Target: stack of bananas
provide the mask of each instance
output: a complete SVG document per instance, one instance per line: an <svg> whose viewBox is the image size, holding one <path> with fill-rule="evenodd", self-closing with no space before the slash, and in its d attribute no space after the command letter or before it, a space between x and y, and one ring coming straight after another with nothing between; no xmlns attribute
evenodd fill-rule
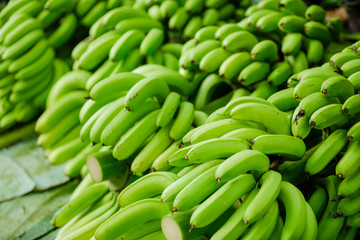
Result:
<svg viewBox="0 0 360 240"><path fill-rule="evenodd" d="M27 35L40 32L32 43L17 45L22 51L15 57L28 55L25 70L39 61L37 70L26 70L33 77L31 88L41 90L21 101L26 104L38 102L47 108L37 121L38 142L45 150L51 164L66 164L65 171L70 178L82 176L82 180L67 204L55 214L52 223L60 229L56 239L328 239L356 239L360 225L360 97L360 41L354 44L343 42L341 19L335 18L325 21L325 10L317 5L308 6L301 0L263 0L252 6L251 1L173 0L156 1L150 0L124 1L66 0L31 1L42 4L37 17L27 8L26 14L14 14L10 8L26 0L19 0L8 5L0 14L0 18L4 23L1 32L18 25L13 31L18 32L22 22L33 22L41 16L48 25L36 25L18 39L32 40ZM6 58L0 66L8 64L1 73L9 81L4 106L25 111L25 107L15 107L11 102L20 97L16 92L25 88L25 80L18 80L22 70L10 71L16 60ZM89 35L73 47L66 43L80 28L89 28ZM82 27L68 23L72 28L53 27L62 16L74 19L80 18ZM15 33L2 35L2 57L10 55L8 43ZM40 52L34 48L44 50L30 61L28 52ZM73 66L70 72L65 62L55 57L55 52ZM48 81L40 81L46 76Z"/></svg>

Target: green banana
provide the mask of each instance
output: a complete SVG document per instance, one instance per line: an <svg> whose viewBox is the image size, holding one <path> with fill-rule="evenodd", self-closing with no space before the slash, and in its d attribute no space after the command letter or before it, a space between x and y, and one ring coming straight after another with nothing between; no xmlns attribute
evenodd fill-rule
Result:
<svg viewBox="0 0 360 240"><path fill-rule="evenodd" d="M345 124L349 121L349 117L345 114L343 113L342 108L342 104L329 104L329 105L322 107L314 112L311 116L309 124L314 128L318 129L322 129L335 125L339 125L341 126Z"/></svg>
<svg viewBox="0 0 360 240"><path fill-rule="evenodd" d="M180 104L181 98L179 94L175 92L171 92L166 98L159 114L157 121L157 127L164 127L167 125L168 125L175 115L176 112Z"/></svg>
<svg viewBox="0 0 360 240"><path fill-rule="evenodd" d="M279 8L284 11L286 12L290 12L293 14L300 16L304 16L307 9L307 5L301 0L281 0L279 4Z"/></svg>
<svg viewBox="0 0 360 240"><path fill-rule="evenodd" d="M245 103L239 105L232 109L230 114L233 119L248 121L253 121L262 124L267 129L269 133L283 134L288 135L290 134L290 124L285 114L274 107L268 105L257 103Z"/></svg>
<svg viewBox="0 0 360 240"><path fill-rule="evenodd" d="M340 184L338 190L338 195L340 198L351 197L357 195L360 190L359 183L360 176L359 172L356 172L351 175L345 178Z"/></svg>
<svg viewBox="0 0 360 240"><path fill-rule="evenodd" d="M161 198L162 202L166 202L165 203L174 201L174 200L176 196L182 189L188 185L196 178L201 174L212 167L221 163L223 161L219 160L212 160L198 165L183 176L167 187L165 189L162 193Z"/></svg>
<svg viewBox="0 0 360 240"><path fill-rule="evenodd" d="M244 68L252 62L251 55L247 52L239 52L241 53L236 53L227 58L221 65L219 69L219 73L220 77L227 79L231 79L238 75Z"/></svg>
<svg viewBox="0 0 360 240"><path fill-rule="evenodd" d="M219 27L217 31L215 33L215 39L219 41L223 41L226 37L232 33L240 31L242 29L237 25L232 23L228 23Z"/></svg>
<svg viewBox="0 0 360 240"><path fill-rule="evenodd" d="M360 124L359 122L355 124L348 130L347 136L350 141L355 141L360 140Z"/></svg>
<svg viewBox="0 0 360 240"><path fill-rule="evenodd" d="M307 21L308 20L301 16L292 15L288 15L290 16L285 16L281 19L279 20L278 25L279 29L284 32L289 33L297 33L295 32L302 33L304 30L304 26Z"/></svg>
<svg viewBox="0 0 360 240"><path fill-rule="evenodd" d="M321 6L314 4L310 6L309 6L306 11L305 13L305 17L308 19L313 21L324 22L326 13L324 9Z"/></svg>
<svg viewBox="0 0 360 240"><path fill-rule="evenodd" d="M280 192L278 198L283 204L285 208L286 216L283 231L281 235L281 239L300 239L305 229L306 224L304 220L306 217L306 203L304 198L302 194L295 186L288 182L282 181L281 186Z"/></svg>
<svg viewBox="0 0 360 240"><path fill-rule="evenodd" d="M359 93L360 91L360 72L357 72L353 74L348 77L348 79L353 85L356 93Z"/></svg>
<svg viewBox="0 0 360 240"><path fill-rule="evenodd" d="M214 193L196 208L190 219L190 230L194 228L200 228L208 225L214 221L232 205L236 200L240 198L245 194L251 191L255 186L256 182L253 176L249 174L243 174L228 182L221 187Z"/></svg>
<svg viewBox="0 0 360 240"><path fill-rule="evenodd" d="M106 194L108 190L108 186L106 182L102 182L104 183L99 183L95 184L87 189L86 192L83 193L75 198L71 200L60 209L53 218L52 221L53 225L57 226L58 227L62 226L68 222L73 217L79 213L91 204L93 203L105 194Z"/></svg>
<svg viewBox="0 0 360 240"><path fill-rule="evenodd" d="M270 72L270 67L269 63L265 62L257 62L257 61L251 63L242 70L239 75L238 80L242 85L247 86L265 79Z"/></svg>
<svg viewBox="0 0 360 240"><path fill-rule="evenodd" d="M178 149L168 157L167 163L172 166L179 167L188 166L192 164L185 160L185 157L186 155L192 147L193 146L189 146L182 148L183 147L179 145L178 147L180 148L181 147L181 149Z"/></svg>
<svg viewBox="0 0 360 240"><path fill-rule="evenodd" d="M56 49L57 49L62 46L67 42L68 42L73 35L76 30L77 26L77 19L75 15L75 14L70 13L66 15L61 19L60 24L56 30L48 37L48 41L50 45L51 46Z"/></svg>
<svg viewBox="0 0 360 240"><path fill-rule="evenodd" d="M321 41L320 41L316 39L307 39L305 46L306 46L307 58L309 63L312 64L316 64L320 63L323 58L324 52L324 47Z"/></svg>
<svg viewBox="0 0 360 240"><path fill-rule="evenodd" d="M183 38L186 39L190 39L194 38L195 35L196 37L197 31L198 33L201 29L202 25L202 18L199 16L193 16L188 22L185 27L183 31ZM205 35L204 37L206 38Z"/></svg>
<svg viewBox="0 0 360 240"><path fill-rule="evenodd" d="M256 29L256 25L260 18L262 18L262 17L275 12L275 11L267 9L261 9L263 10L259 10L251 14L240 22L240 23L237 24L245 30L250 32L254 32Z"/></svg>
<svg viewBox="0 0 360 240"><path fill-rule="evenodd" d="M125 97L125 108L129 111L136 111L144 102L147 98L155 96L159 102L163 102L167 96L170 92L169 88L164 80L151 77L148 77L141 80L134 85L127 93Z"/></svg>
<svg viewBox="0 0 360 240"><path fill-rule="evenodd" d="M351 141L344 155L337 164L336 167L336 175L341 178L350 176L356 172L359 166L359 161L360 155L358 151L356 150L360 147L360 142L358 141Z"/></svg>
<svg viewBox="0 0 360 240"><path fill-rule="evenodd" d="M136 227L138 225L142 224L151 220L159 219L166 215L170 213L168 206L162 203L157 199L144 199L146 200L141 200L121 209L116 213L109 218L96 230L95 234L95 238L99 240L108 239L115 239L121 236L130 230L129 225Z"/></svg>
<svg viewBox="0 0 360 240"><path fill-rule="evenodd" d="M117 97L130 89L137 83L145 77L138 74L132 73L125 73L118 73L110 76L102 80L91 87L90 93L91 99L96 100L94 101L99 101L111 98ZM89 85L89 80L86 84Z"/></svg>
<svg viewBox="0 0 360 240"><path fill-rule="evenodd" d="M270 13L260 18L256 23L256 27L258 31L265 33L270 33L270 32L278 30L278 23L280 19L289 14L282 12L272 12L274 13Z"/></svg>
<svg viewBox="0 0 360 240"><path fill-rule="evenodd" d="M224 49L231 52L246 51L251 51L252 48L259 42L256 36L249 32L245 31L237 31L230 34L226 37L224 39L222 42L222 45Z"/></svg>
<svg viewBox="0 0 360 240"><path fill-rule="evenodd" d="M303 43L303 37L301 33L296 33L287 33L282 40L282 44L281 49L282 53L288 56L291 55L295 56L296 55L298 54L302 47Z"/></svg>
<svg viewBox="0 0 360 240"><path fill-rule="evenodd" d="M281 62L275 63L272 67L271 71L267 77L267 80L271 85L278 86L284 83L290 76L292 72L290 65L285 61L283 61Z"/></svg>
<svg viewBox="0 0 360 240"><path fill-rule="evenodd" d="M110 122L105 128L102 133L100 138L100 142L105 145L115 145L124 134L129 130L139 121L153 111L160 108L159 104L155 101L149 100L150 101L145 101L143 105L135 112L130 112L124 109L117 114Z"/></svg>
<svg viewBox="0 0 360 240"><path fill-rule="evenodd" d="M350 77L353 74L357 72L358 72L360 61L360 59L357 58L357 59L350 60L343 64L340 70L340 73L346 77Z"/></svg>
<svg viewBox="0 0 360 240"><path fill-rule="evenodd" d="M300 83L295 86L294 93L294 98L301 100L312 94L321 90L321 87L325 79L319 78L311 78L309 79L308 79L300 81Z"/></svg>
<svg viewBox="0 0 360 240"><path fill-rule="evenodd" d="M226 182L235 178L239 175L251 171L253 175L258 177L265 173L265 172L269 170L270 162L269 158L261 152L254 150L242 150L228 158L222 163L220 165L216 171L215 176L217 182Z"/></svg>
<svg viewBox="0 0 360 240"><path fill-rule="evenodd" d="M292 136L284 135L277 135L271 134L273 135L262 135L254 139L251 146L252 149L259 151L265 154L273 154L282 155L290 159L301 159L304 155L306 151L306 147L304 142L300 139L296 137ZM271 142L271 144L268 143Z"/></svg>
<svg viewBox="0 0 360 240"><path fill-rule="evenodd" d="M307 223L305 227L305 229L301 237L301 239L316 239L317 236L318 226L317 220L315 215L311 207L308 203L304 203L306 204L306 219Z"/></svg>
<svg viewBox="0 0 360 240"><path fill-rule="evenodd" d="M330 162L345 146L347 142L346 133L346 129L338 129L329 136L325 141L321 143L319 147L310 157L307 161L305 167L305 171L311 175L318 173L326 167Z"/></svg>
<svg viewBox="0 0 360 240"><path fill-rule="evenodd" d="M154 172L156 173L151 173L139 179L132 183L123 190L121 192L118 197L118 203L120 207L125 207L140 200L150 198L157 195L161 193L169 186L180 178L176 174L169 172Z"/></svg>
<svg viewBox="0 0 360 240"><path fill-rule="evenodd" d="M38 120L35 127L36 131L41 132L45 132L49 130L57 124L62 117L66 116L67 113L76 108L81 106L85 101L85 99L83 99L89 95L86 92L82 91L74 91L67 94L66 94L59 99L55 107L49 109L43 113Z"/></svg>
<svg viewBox="0 0 360 240"><path fill-rule="evenodd" d="M81 56L78 61L79 65L81 69L89 70L93 70L108 57L108 55L113 45L120 37L120 35L113 31L110 31L106 33L97 38L91 42L86 50Z"/></svg>
<svg viewBox="0 0 360 240"><path fill-rule="evenodd" d="M276 44L276 43L271 40L263 40L255 45L251 50L251 55L254 60L259 61L274 62L277 57L278 48Z"/></svg>
<svg viewBox="0 0 360 240"><path fill-rule="evenodd" d="M268 133L264 131L259 129L251 128L241 128L229 132L220 137L223 138L236 138L245 140L251 143L255 138L262 135L266 134Z"/></svg>
<svg viewBox="0 0 360 240"><path fill-rule="evenodd" d="M226 60L231 54L231 53L226 50L222 48L216 48L205 55L201 60L199 66L201 71L208 73L210 73L216 71L221 66L222 62Z"/></svg>
<svg viewBox="0 0 360 240"><path fill-rule="evenodd" d="M163 171L167 170L171 167L168 162L169 157L173 154L179 150L179 146L180 142L173 142L170 146L157 157L152 164L151 169L153 171Z"/></svg>
<svg viewBox="0 0 360 240"><path fill-rule="evenodd" d="M183 28L190 17L190 14L186 11L185 7L181 7L176 10L176 11L170 18L168 23L168 27L172 30L179 31Z"/></svg>
<svg viewBox="0 0 360 240"><path fill-rule="evenodd" d="M160 110L155 110L147 115L142 119L138 122L123 135L121 137L119 141L117 142L113 151L113 154L115 158L120 160L124 160L131 156L146 140L149 137L157 130L156 124L156 120Z"/></svg>
<svg viewBox="0 0 360 240"><path fill-rule="evenodd" d="M164 18L168 18L172 16L176 11L179 7L179 3L176 1L163 1L160 6L160 11L162 14Z"/></svg>
<svg viewBox="0 0 360 240"><path fill-rule="evenodd" d="M169 137L174 140L178 140L180 139L187 133L190 128L194 118L194 107L192 103L188 102L182 102L181 104L180 102L178 114L170 130Z"/></svg>
<svg viewBox="0 0 360 240"><path fill-rule="evenodd" d="M194 116L193 125L197 127L201 126L207 123L206 122L206 121L208 117L208 114L202 111L196 110L194 112Z"/></svg>
<svg viewBox="0 0 360 240"><path fill-rule="evenodd" d="M98 20L102 18L102 17L107 11L105 2L98 2L92 7L90 11L86 13L86 15L82 17L81 22L84 26L89 27L90 27Z"/></svg>
<svg viewBox="0 0 360 240"><path fill-rule="evenodd" d="M171 132L171 122L169 125L165 127L160 129L150 140L146 145L134 159L131 165L131 171L135 174L140 175L152 166L153 163L156 159L162 152L166 150L167 147L171 145L172 141L170 136L169 138L169 132Z"/></svg>
<svg viewBox="0 0 360 240"><path fill-rule="evenodd" d="M294 88L286 88L288 89L281 90L277 92L270 96L267 100L268 101L278 108L279 110L284 111L288 111L295 108L299 105L300 102L292 96L294 96Z"/></svg>
<svg viewBox="0 0 360 240"><path fill-rule="evenodd" d="M18 40L28 33L36 29L38 29L40 28L40 24L39 23L36 19L30 18L29 18L17 26L5 35L4 42L3 42L5 46L10 46L16 42Z"/></svg>
<svg viewBox="0 0 360 240"><path fill-rule="evenodd" d="M44 37L44 33L43 30L39 29L35 29L25 35L13 44L5 49L4 53L2 55L2 59L5 60L11 59L12 60L17 58L23 54L36 44L39 41Z"/></svg>
<svg viewBox="0 0 360 240"><path fill-rule="evenodd" d="M302 51L301 51L295 56L287 56L286 59L289 63L292 69L293 74L294 73L298 73L303 71L309 68L309 65L306 54Z"/></svg>
<svg viewBox="0 0 360 240"><path fill-rule="evenodd" d="M360 95L358 94L354 95L349 93L348 96L348 98L343 98L346 99L346 100L343 105L342 109L344 113L351 115L356 114L360 112L359 108L360 104ZM354 93L353 88L354 87L350 84L351 86L349 92L350 92Z"/></svg>
<svg viewBox="0 0 360 240"><path fill-rule="evenodd" d="M109 55L109 59L114 62L117 62L123 59L134 49L140 46L140 45L143 41L145 37L145 34L141 31L136 29L125 32L115 43L114 43L110 50Z"/></svg>
<svg viewBox="0 0 360 240"><path fill-rule="evenodd" d="M321 92L326 95L324 96L331 97L338 97L341 102L343 102L354 94L354 88L351 82L349 81L345 78L341 76L338 77L332 77L323 82L323 83L321 87Z"/></svg>
<svg viewBox="0 0 360 240"><path fill-rule="evenodd" d="M200 203L210 195L222 186L222 183L215 184L214 176L215 172L219 165L216 165L202 173L183 188L176 196L173 202L173 211L181 211L188 210L192 208Z"/></svg>
<svg viewBox="0 0 360 240"><path fill-rule="evenodd" d="M305 33L308 37L320 40L322 43L326 45L327 44L331 41L332 38L330 33L326 26L321 23L314 21L310 21L304 24L304 31Z"/></svg>
<svg viewBox="0 0 360 240"><path fill-rule="evenodd" d="M341 52L333 54L330 60L330 65L334 67L336 70L341 69L342 66L347 62L351 60L357 59L358 57L357 55L351 52L347 53Z"/></svg>
<svg viewBox="0 0 360 240"><path fill-rule="evenodd" d="M320 221L320 219L323 215L328 202L329 201L328 198L326 190L323 187L317 186L314 192L312 194L308 201L308 203L312 209L316 217L317 221Z"/></svg>
<svg viewBox="0 0 360 240"><path fill-rule="evenodd" d="M186 155L185 160L191 163L200 163L208 161L213 159L229 157L234 154L245 149L249 149L249 145L246 141L238 139L226 138L220 138L216 139L211 139L203 141L194 145Z"/></svg>
<svg viewBox="0 0 360 240"><path fill-rule="evenodd" d="M329 98L327 97L323 94L319 92L316 92L309 95L300 101L298 108L299 108L299 111L295 111L295 115L296 113L300 118L301 116L310 117L317 110L322 107L326 106L333 103L337 103L337 99L335 98Z"/></svg>
<svg viewBox="0 0 360 240"><path fill-rule="evenodd" d="M155 19L149 18L148 16L146 17L129 18L118 22L115 27L115 32L116 32L122 35L123 34L128 31L133 29L137 29L146 33L150 31L151 29L156 28L162 29L163 27L161 23Z"/></svg>

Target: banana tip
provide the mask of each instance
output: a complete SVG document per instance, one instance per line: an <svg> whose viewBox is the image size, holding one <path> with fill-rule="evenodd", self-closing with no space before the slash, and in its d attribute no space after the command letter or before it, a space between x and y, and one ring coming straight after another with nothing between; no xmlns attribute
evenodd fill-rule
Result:
<svg viewBox="0 0 360 240"><path fill-rule="evenodd" d="M248 224L250 222L248 220L244 220L244 224Z"/></svg>
<svg viewBox="0 0 360 240"><path fill-rule="evenodd" d="M173 207L172 210L173 212L177 212L178 211L176 207Z"/></svg>
<svg viewBox="0 0 360 240"><path fill-rule="evenodd" d="M191 223L190 222L190 227L189 232L191 232L191 230L195 228L195 225Z"/></svg>
<svg viewBox="0 0 360 240"><path fill-rule="evenodd" d="M327 94L327 89L323 89L322 88L321 93L326 94Z"/></svg>
<svg viewBox="0 0 360 240"><path fill-rule="evenodd" d="M221 181L221 178L217 177L216 180L217 183Z"/></svg>
<svg viewBox="0 0 360 240"><path fill-rule="evenodd" d="M309 123L313 129L316 125L317 124L313 121L310 121L310 123Z"/></svg>
<svg viewBox="0 0 360 240"><path fill-rule="evenodd" d="M348 113L349 111L349 109L348 108L344 108L341 110L345 113Z"/></svg>
<svg viewBox="0 0 360 240"><path fill-rule="evenodd" d="M349 135L347 138L349 139L347 140L351 140L349 141L353 140L353 136Z"/></svg>
<svg viewBox="0 0 360 240"><path fill-rule="evenodd" d="M343 176L341 173L337 173L339 174L335 174L339 177L337 178L341 178L342 180Z"/></svg>

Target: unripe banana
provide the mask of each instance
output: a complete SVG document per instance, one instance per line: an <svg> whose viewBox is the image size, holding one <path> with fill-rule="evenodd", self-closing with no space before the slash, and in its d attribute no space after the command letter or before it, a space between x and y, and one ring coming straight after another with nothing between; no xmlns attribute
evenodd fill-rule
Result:
<svg viewBox="0 0 360 240"><path fill-rule="evenodd" d="M296 137L284 135L261 135L253 140L251 148L259 151L265 154L279 154L291 159L299 159L303 157L306 151L306 147L304 142L300 139ZM269 146L268 142L272 142L271 146Z"/></svg>
<svg viewBox="0 0 360 240"><path fill-rule="evenodd" d="M321 22L324 22L326 13L324 9L320 6L315 4L308 7L305 13L305 17L310 20Z"/></svg>
<svg viewBox="0 0 360 240"><path fill-rule="evenodd" d="M215 39L221 41L223 41L226 37L232 33L242 30L241 29L238 25L231 23L227 23L229 24L225 24L219 27L217 31L215 33Z"/></svg>
<svg viewBox="0 0 360 240"><path fill-rule="evenodd" d="M192 103L188 102L182 102L181 104L180 102L178 114L176 118L172 127L171 127L169 135L171 139L175 140L179 140L180 139L187 133L190 128L194 118L194 107Z"/></svg>
<svg viewBox="0 0 360 240"><path fill-rule="evenodd" d="M110 50L109 55L109 59L114 62L117 62L123 59L135 48L139 47L140 45L143 41L145 37L145 35L142 31L135 29L127 32L122 35L113 45Z"/></svg>
<svg viewBox="0 0 360 240"><path fill-rule="evenodd" d="M181 99L180 95L175 92L171 92L166 98L159 114L157 121L157 126L160 127L164 127L167 125L168 125L175 115L176 112L180 104Z"/></svg>
<svg viewBox="0 0 360 240"><path fill-rule="evenodd" d="M360 124L359 122L355 124L354 124L349 130L347 134L348 139L351 141L355 141L360 140Z"/></svg>
<svg viewBox="0 0 360 240"><path fill-rule="evenodd" d="M270 161L268 157L262 153L254 150L244 150L233 155L227 159L222 163L220 165L216 171L215 176L217 182L226 182L235 178L239 175L251 171L254 176L258 177L268 171L270 165Z"/></svg>
<svg viewBox="0 0 360 240"><path fill-rule="evenodd" d="M255 12L251 14L246 18L242 20L239 24L239 26L243 28L245 30L250 32L254 32L256 29L256 24L261 17L265 16L274 12L276 12L272 10L264 9ZM240 24L241 23L243 24Z"/></svg>
<svg viewBox="0 0 360 240"><path fill-rule="evenodd" d="M121 192L118 197L118 203L120 207L125 207L138 201L144 199L150 198L155 196L163 192L163 190L180 178L176 174L169 172L155 172L142 177L132 183L123 190Z"/></svg>
<svg viewBox="0 0 360 240"><path fill-rule="evenodd" d="M214 166L204 172L188 184L178 193L173 202L173 211L181 211L188 210L192 208L200 203L210 195L222 186L222 183L215 184L214 175L216 170L219 166Z"/></svg>
<svg viewBox="0 0 360 240"><path fill-rule="evenodd" d="M341 70L340 73L346 77L350 77L353 74L359 71L360 61L360 59L357 58L357 59L350 60L345 63L341 66Z"/></svg>
<svg viewBox="0 0 360 240"><path fill-rule="evenodd" d="M290 183L283 181L281 184L281 189L278 197L280 201L284 204L286 213L286 218L285 218L283 231L280 239L300 239L305 229L306 224L304 220L306 217L306 203L304 198L302 194L295 186Z"/></svg>
<svg viewBox="0 0 360 240"><path fill-rule="evenodd" d="M325 80L326 79L318 78L311 78L301 81L300 82L300 83L295 86L294 91L294 98L301 100L314 93L319 92L320 92L321 88L322 85Z"/></svg>
<svg viewBox="0 0 360 240"><path fill-rule="evenodd" d="M243 69L240 73L238 79L241 84L245 86L248 86L256 82L258 82L266 78L267 76L270 72L270 67L269 63L265 62L253 62Z"/></svg>
<svg viewBox="0 0 360 240"><path fill-rule="evenodd" d="M290 56L286 57L286 59L289 63L291 66L293 74L294 73L298 73L303 71L309 68L309 64L305 53L302 51L301 51L295 56Z"/></svg>
<svg viewBox="0 0 360 240"><path fill-rule="evenodd" d="M198 44L198 45L188 51L180 57L179 62L181 66L185 69L189 69L196 68L200 63L205 56L210 52L220 47L220 43L218 41L214 40L208 40Z"/></svg>
<svg viewBox="0 0 360 240"><path fill-rule="evenodd" d="M310 157L306 163L305 167L305 171L311 175L318 173L326 167L330 162L345 146L347 142L346 133L346 129L338 129L329 136L325 141L321 143L319 147Z"/></svg>
<svg viewBox="0 0 360 240"><path fill-rule="evenodd" d="M348 177L356 172L359 167L359 163L360 155L358 150L356 149L359 149L360 143L359 141L351 141L344 155L337 164L336 167L336 175L341 178L346 177Z"/></svg>
<svg viewBox="0 0 360 240"><path fill-rule="evenodd" d="M168 206L162 203L157 199L146 199L134 203L122 209L115 214L109 218L97 229L95 234L95 238L99 240L111 239L115 239L126 233L129 229L129 224L136 226L151 220L159 219L166 215L170 213Z"/></svg>
<svg viewBox="0 0 360 240"><path fill-rule="evenodd" d="M230 52L222 48L219 48L215 49L206 54L201 60L200 65L199 63L200 70L204 72L209 73L216 71L221 65L231 54Z"/></svg>
<svg viewBox="0 0 360 240"><path fill-rule="evenodd" d="M190 229L196 228L200 228L206 226L214 221L223 213L238 199L246 193L250 192L254 188L256 183L254 177L249 174L243 174L225 184L202 203L194 212L191 217L190 222Z"/></svg>
<svg viewBox="0 0 360 240"><path fill-rule="evenodd" d="M359 183L360 179L360 173L358 172L356 172L351 175L345 178L340 184L338 190L338 194L340 198L351 197L353 197L359 193L360 189Z"/></svg>
<svg viewBox="0 0 360 240"><path fill-rule="evenodd" d="M169 20L169 28L172 30L179 31L183 28L190 17L190 15L183 6L177 9L177 10L171 17Z"/></svg>
<svg viewBox="0 0 360 240"><path fill-rule="evenodd" d="M253 121L264 125L267 129L269 133L284 134L290 135L290 124L285 114L274 107L263 104L257 103L245 103L239 105L232 109L230 114L233 119L243 120L248 121Z"/></svg>
<svg viewBox="0 0 360 240"><path fill-rule="evenodd" d="M179 3L176 1L165 1L161 3L160 7L160 11L162 14L164 18L168 18L174 15L174 14L179 7Z"/></svg>
<svg viewBox="0 0 360 240"><path fill-rule="evenodd" d="M223 48L227 50L232 52L243 51L251 51L252 48L259 42L256 36L249 32L245 31L237 31L228 35L222 42L222 44Z"/></svg>
<svg viewBox="0 0 360 240"><path fill-rule="evenodd" d="M314 192L312 194L308 201L308 203L312 209L318 221L320 221L320 219L323 215L326 207L329 200L328 199L327 193L324 187L316 186L316 188Z"/></svg>
<svg viewBox="0 0 360 240"><path fill-rule="evenodd" d="M338 97L338 98L341 102L345 102L348 98L354 95L354 88L351 82L349 81L345 78L341 76L337 76L339 77L332 77L323 82L322 86L321 87L321 92L327 97Z"/></svg>
<svg viewBox="0 0 360 240"><path fill-rule="evenodd" d="M124 160L131 156L146 140L149 137L157 130L156 124L156 120L160 110L155 110L147 115L142 119L138 122L123 135L117 143L113 151L113 154L115 158L120 160Z"/></svg>
<svg viewBox="0 0 360 240"><path fill-rule="evenodd" d="M191 163L200 163L208 161L212 159L222 158L231 156L237 152L242 150L249 149L249 144L245 141L238 139L233 139L220 138L216 139L210 139L194 145L186 155L185 160Z"/></svg>
<svg viewBox="0 0 360 240"><path fill-rule="evenodd" d="M195 39L197 43L199 43L203 42L207 40L215 40L215 34L219 27L217 26L207 26L198 30L194 36L194 40Z"/></svg>
<svg viewBox="0 0 360 240"><path fill-rule="evenodd" d="M339 203L337 211L338 214L341 214L341 216L350 216L355 214L359 212L360 208L359 205L360 199L360 195L355 195L357 196L342 199Z"/></svg>
<svg viewBox="0 0 360 240"><path fill-rule="evenodd" d="M267 82L268 80L269 84L276 86L283 84L290 76L292 72L291 69L290 65L285 61L281 62L279 62L272 66L272 69L270 73L267 77Z"/></svg>
<svg viewBox="0 0 360 240"><path fill-rule="evenodd" d="M220 137L225 138L235 138L245 140L251 143L255 138L262 135L266 134L268 133L264 131L259 129L251 128L240 128L227 133Z"/></svg>
<svg viewBox="0 0 360 240"><path fill-rule="evenodd" d="M287 33L282 40L282 45L281 50L283 54L288 55L286 56L292 55L294 56L298 54L302 46L303 41L303 37L301 33Z"/></svg>
<svg viewBox="0 0 360 240"><path fill-rule="evenodd" d="M324 45L328 44L331 40L331 35L329 31L326 27L326 26L321 23L313 21L310 21L304 24L304 30L305 34L311 38L314 38L319 40L323 42Z"/></svg>
<svg viewBox="0 0 360 240"><path fill-rule="evenodd" d="M265 33L270 33L270 32L278 30L278 23L280 19L289 14L282 12L272 12L274 13L270 13L260 18L256 23L256 27L258 31Z"/></svg>
<svg viewBox="0 0 360 240"><path fill-rule="evenodd" d="M286 12L290 12L296 15L300 16L304 16L307 9L307 5L301 0L281 0L279 6L280 9Z"/></svg>
<svg viewBox="0 0 360 240"><path fill-rule="evenodd" d="M345 124L349 121L349 117L345 114L343 113L342 108L342 104L332 104L322 107L314 112L311 117L309 122L312 127L318 129L322 129L335 125L339 125L341 126Z"/></svg>
<svg viewBox="0 0 360 240"><path fill-rule="evenodd" d="M330 65L334 67L337 70L341 69L342 66L347 62L354 59L357 59L358 57L357 55L351 52L347 53L340 52L338 53L333 54L330 60Z"/></svg>
<svg viewBox="0 0 360 240"><path fill-rule="evenodd" d="M294 88L286 88L288 89L281 90L277 92L270 96L267 100L268 101L278 108L279 110L284 111L288 111L295 108L299 105L300 102L292 96L294 96Z"/></svg>
<svg viewBox="0 0 360 240"><path fill-rule="evenodd" d="M167 170L171 168L171 165L169 165L168 160L171 155L178 151L180 147L179 146L180 142L173 142L170 146L157 157L152 164L151 169L153 171L163 171Z"/></svg>
<svg viewBox="0 0 360 240"><path fill-rule="evenodd" d="M149 77L141 80L134 85L127 93L125 97L125 106L128 111L136 111L147 98L155 96L158 100L158 101L163 102L168 94L170 93L170 91L166 83L166 82L161 79L153 78Z"/></svg>
<svg viewBox="0 0 360 240"><path fill-rule="evenodd" d="M265 40L258 43L252 48L251 53L253 59L257 61L261 61L272 62L277 58L277 54L278 50L276 43L270 40Z"/></svg>
<svg viewBox="0 0 360 240"><path fill-rule="evenodd" d="M320 63L323 58L324 52L324 47L321 41L320 41L316 39L307 39L306 46L305 44L307 51L307 58L309 63L311 64L315 64Z"/></svg>
<svg viewBox="0 0 360 240"><path fill-rule="evenodd" d="M141 43L140 48L140 53L143 55L150 56L154 54L159 48L163 42L164 40L164 34L163 30L155 28L151 30L150 30Z"/></svg>
<svg viewBox="0 0 360 240"><path fill-rule="evenodd" d="M289 15L291 16L286 16L279 20L278 25L279 29L287 33L302 33L304 30L304 26L307 21L308 20L301 16Z"/></svg>

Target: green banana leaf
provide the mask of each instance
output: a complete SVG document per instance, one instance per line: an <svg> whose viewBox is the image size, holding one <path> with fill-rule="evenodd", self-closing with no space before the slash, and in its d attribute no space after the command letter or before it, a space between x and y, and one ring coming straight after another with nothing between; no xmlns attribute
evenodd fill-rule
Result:
<svg viewBox="0 0 360 240"><path fill-rule="evenodd" d="M7 216L0 218L0 239L6 240L15 238L26 233L26 239L35 239L45 234L53 229L51 226L47 225L44 228L44 223L42 220L54 211L66 203L76 186L75 180L59 187L42 192L37 192L28 194L22 197L7 201L0 204L0 216ZM31 229L28 234L25 232ZM21 239L25 239L22 236Z"/></svg>

